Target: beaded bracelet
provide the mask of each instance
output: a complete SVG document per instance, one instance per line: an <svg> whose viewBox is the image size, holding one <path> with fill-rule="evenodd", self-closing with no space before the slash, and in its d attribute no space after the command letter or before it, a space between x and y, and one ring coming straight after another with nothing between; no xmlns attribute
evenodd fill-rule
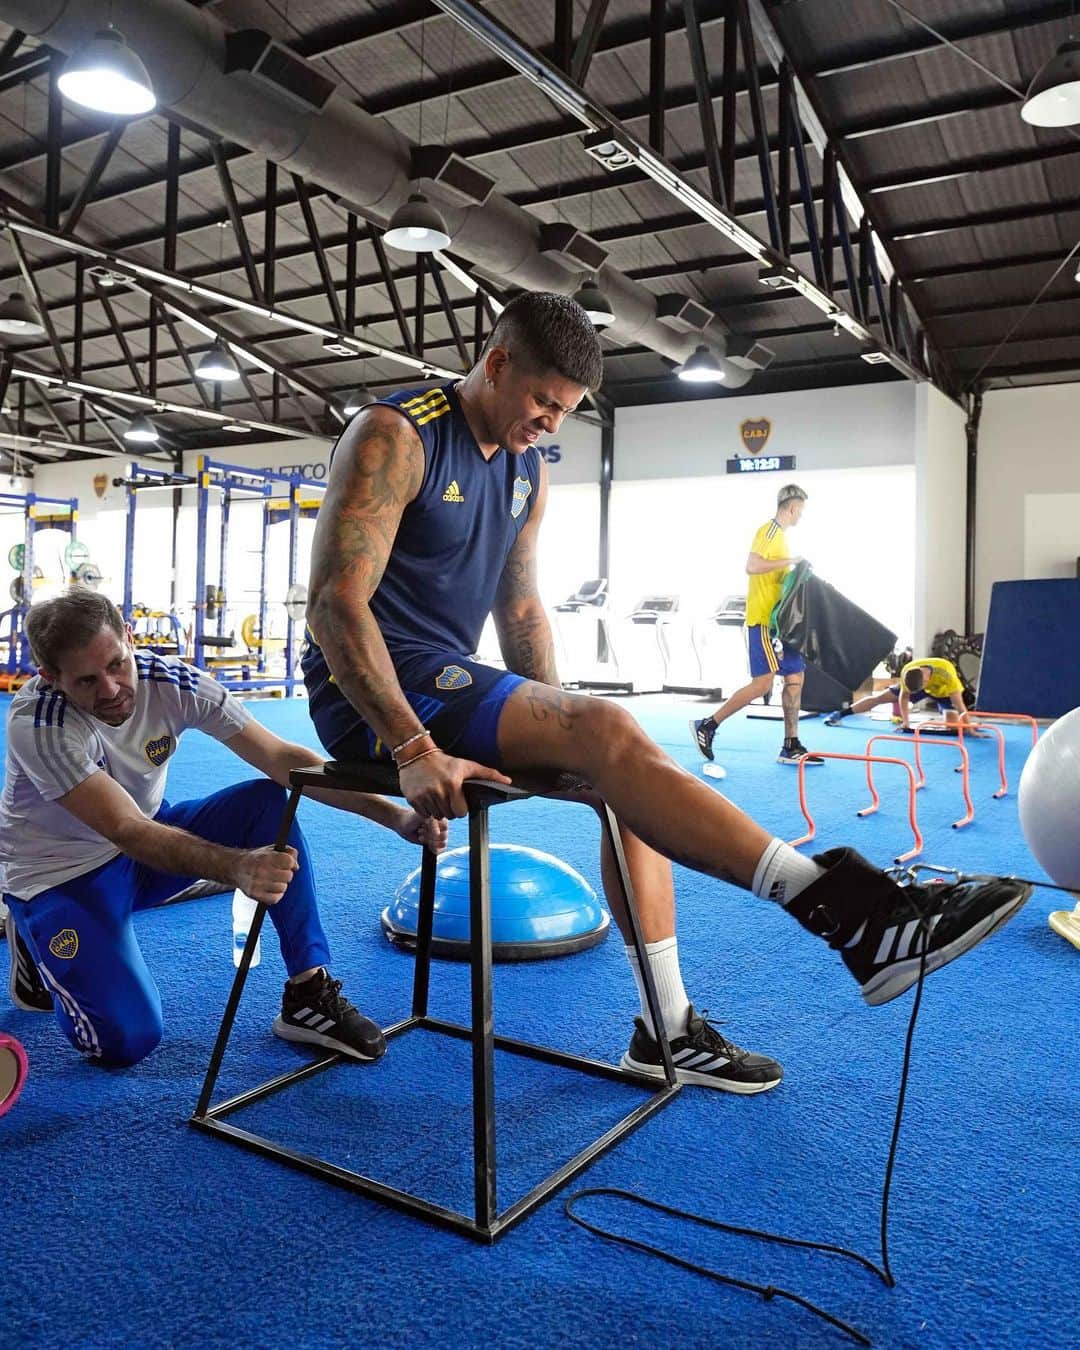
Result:
<svg viewBox="0 0 1080 1350"><path fill-rule="evenodd" d="M430 735L426 728L421 728L421 730L403 741L398 746L391 748L391 756L396 760L396 756L404 749L416 741Z"/></svg>
<svg viewBox="0 0 1080 1350"><path fill-rule="evenodd" d="M433 748L423 751L401 764L396 765L399 772L415 763L419 760L437 752L439 747L433 747Z"/></svg>

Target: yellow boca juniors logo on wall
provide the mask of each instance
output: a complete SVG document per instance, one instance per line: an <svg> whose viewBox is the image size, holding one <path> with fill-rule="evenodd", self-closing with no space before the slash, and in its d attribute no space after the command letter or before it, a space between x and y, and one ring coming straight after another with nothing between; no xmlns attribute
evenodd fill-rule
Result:
<svg viewBox="0 0 1080 1350"><path fill-rule="evenodd" d="M169 733L160 737L151 739L146 742L144 749L146 756L152 765L159 767L166 762L174 748L174 739Z"/></svg>
<svg viewBox="0 0 1080 1350"><path fill-rule="evenodd" d="M740 436L743 446L748 453L752 455L759 453L764 449L771 432L771 422L769 418L745 419L740 426Z"/></svg>

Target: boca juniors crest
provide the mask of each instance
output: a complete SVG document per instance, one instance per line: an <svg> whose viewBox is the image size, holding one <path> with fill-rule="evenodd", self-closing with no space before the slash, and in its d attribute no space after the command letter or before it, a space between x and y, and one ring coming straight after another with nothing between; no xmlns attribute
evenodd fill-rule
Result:
<svg viewBox="0 0 1080 1350"><path fill-rule="evenodd" d="M148 740L144 747L144 751L150 763L156 767L160 767L170 756L174 747L174 739L169 733L158 738Z"/></svg>
<svg viewBox="0 0 1080 1350"><path fill-rule="evenodd" d="M533 486L528 479L515 478L513 486L513 499L511 509L512 518L516 519L522 512Z"/></svg>
<svg viewBox="0 0 1080 1350"><path fill-rule="evenodd" d="M49 950L57 959L68 960L74 959L79 949L79 939L76 931L69 928L64 928L49 941Z"/></svg>
<svg viewBox="0 0 1080 1350"><path fill-rule="evenodd" d="M769 418L745 419L740 426L740 435L742 443L747 452L753 455L763 450L771 433L771 422Z"/></svg>
<svg viewBox="0 0 1080 1350"><path fill-rule="evenodd" d="M466 688L472 684L472 676L468 671L457 665L448 665L439 673L434 682L436 688L446 691L457 690Z"/></svg>

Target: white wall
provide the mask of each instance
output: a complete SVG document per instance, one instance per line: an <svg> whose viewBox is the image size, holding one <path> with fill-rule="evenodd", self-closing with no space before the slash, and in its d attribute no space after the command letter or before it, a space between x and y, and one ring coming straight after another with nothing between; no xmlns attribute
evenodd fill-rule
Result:
<svg viewBox="0 0 1080 1350"><path fill-rule="evenodd" d="M1059 493L1055 494L1027 494L1024 503L1024 579L1055 578L1075 578L1080 536L1077 523L1080 518L1080 493Z"/></svg>
<svg viewBox="0 0 1080 1350"><path fill-rule="evenodd" d="M905 645L913 636L915 592L914 569L901 563L915 548L916 423L926 412L918 407L915 386L900 383L760 396L730 397L617 411L611 515L611 588L615 610L628 610L647 591L679 593L683 614L707 615L727 593L746 593L745 561L755 530L774 513L777 488L790 479L802 485L811 496L802 523L788 538L791 553L810 558L817 573L895 631ZM793 455L797 465L791 472L727 475L725 461L747 452L739 429L744 420L771 422L764 454Z"/></svg>
<svg viewBox="0 0 1080 1350"><path fill-rule="evenodd" d="M746 453L739 433L743 420L769 418L772 427L763 453L796 456L796 475L812 470L914 463L916 404L915 385L899 383L752 396L724 396L707 400L622 409L616 415L615 474L617 480L724 475L726 460Z"/></svg>
<svg viewBox="0 0 1080 1350"><path fill-rule="evenodd" d="M1047 503L1033 500L1080 492L1080 383L989 391L985 394L979 432L975 619L977 632L985 629L992 583L999 580L1075 575L1075 558L1080 555L1080 523L1071 533L1056 513L1048 514ZM1041 536L1052 531L1053 557L1045 551L1050 540Z"/></svg>
<svg viewBox="0 0 1080 1350"><path fill-rule="evenodd" d="M930 652L933 635L948 628L963 632L966 534L966 417L964 411L927 382L916 386L916 427L915 448L916 482L914 574L914 647L918 654Z"/></svg>

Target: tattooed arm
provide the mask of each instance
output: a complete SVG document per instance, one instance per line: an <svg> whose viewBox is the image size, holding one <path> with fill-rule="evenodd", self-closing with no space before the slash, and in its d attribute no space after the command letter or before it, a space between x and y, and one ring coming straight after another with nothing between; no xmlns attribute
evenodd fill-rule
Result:
<svg viewBox="0 0 1080 1350"><path fill-rule="evenodd" d="M401 690L386 644L369 606L387 563L406 506L416 497L422 483L425 464L422 441L404 415L379 405L357 415L338 443L313 542L307 623L322 649L336 684L386 746L392 747L422 731L422 724ZM419 758L400 767L401 792L421 817L462 816L467 811L461 784L468 778L482 777L507 784L510 780L498 771L438 752L431 737L417 741L408 753Z"/></svg>
<svg viewBox="0 0 1080 1350"><path fill-rule="evenodd" d="M540 599L537 584L537 541L547 499L547 467L541 460L541 474L536 500L504 567L497 591L493 613L503 658L510 671L541 683L561 687L556 669L553 639L549 621Z"/></svg>
<svg viewBox="0 0 1080 1350"><path fill-rule="evenodd" d="M402 414L378 405L358 414L343 433L334 456L326 494L318 515L312 553L307 623L323 651L337 685L386 745L395 746L419 730L422 725L402 693L389 654L369 603L383 574L404 509L420 490L424 471L424 449L418 434Z"/></svg>

